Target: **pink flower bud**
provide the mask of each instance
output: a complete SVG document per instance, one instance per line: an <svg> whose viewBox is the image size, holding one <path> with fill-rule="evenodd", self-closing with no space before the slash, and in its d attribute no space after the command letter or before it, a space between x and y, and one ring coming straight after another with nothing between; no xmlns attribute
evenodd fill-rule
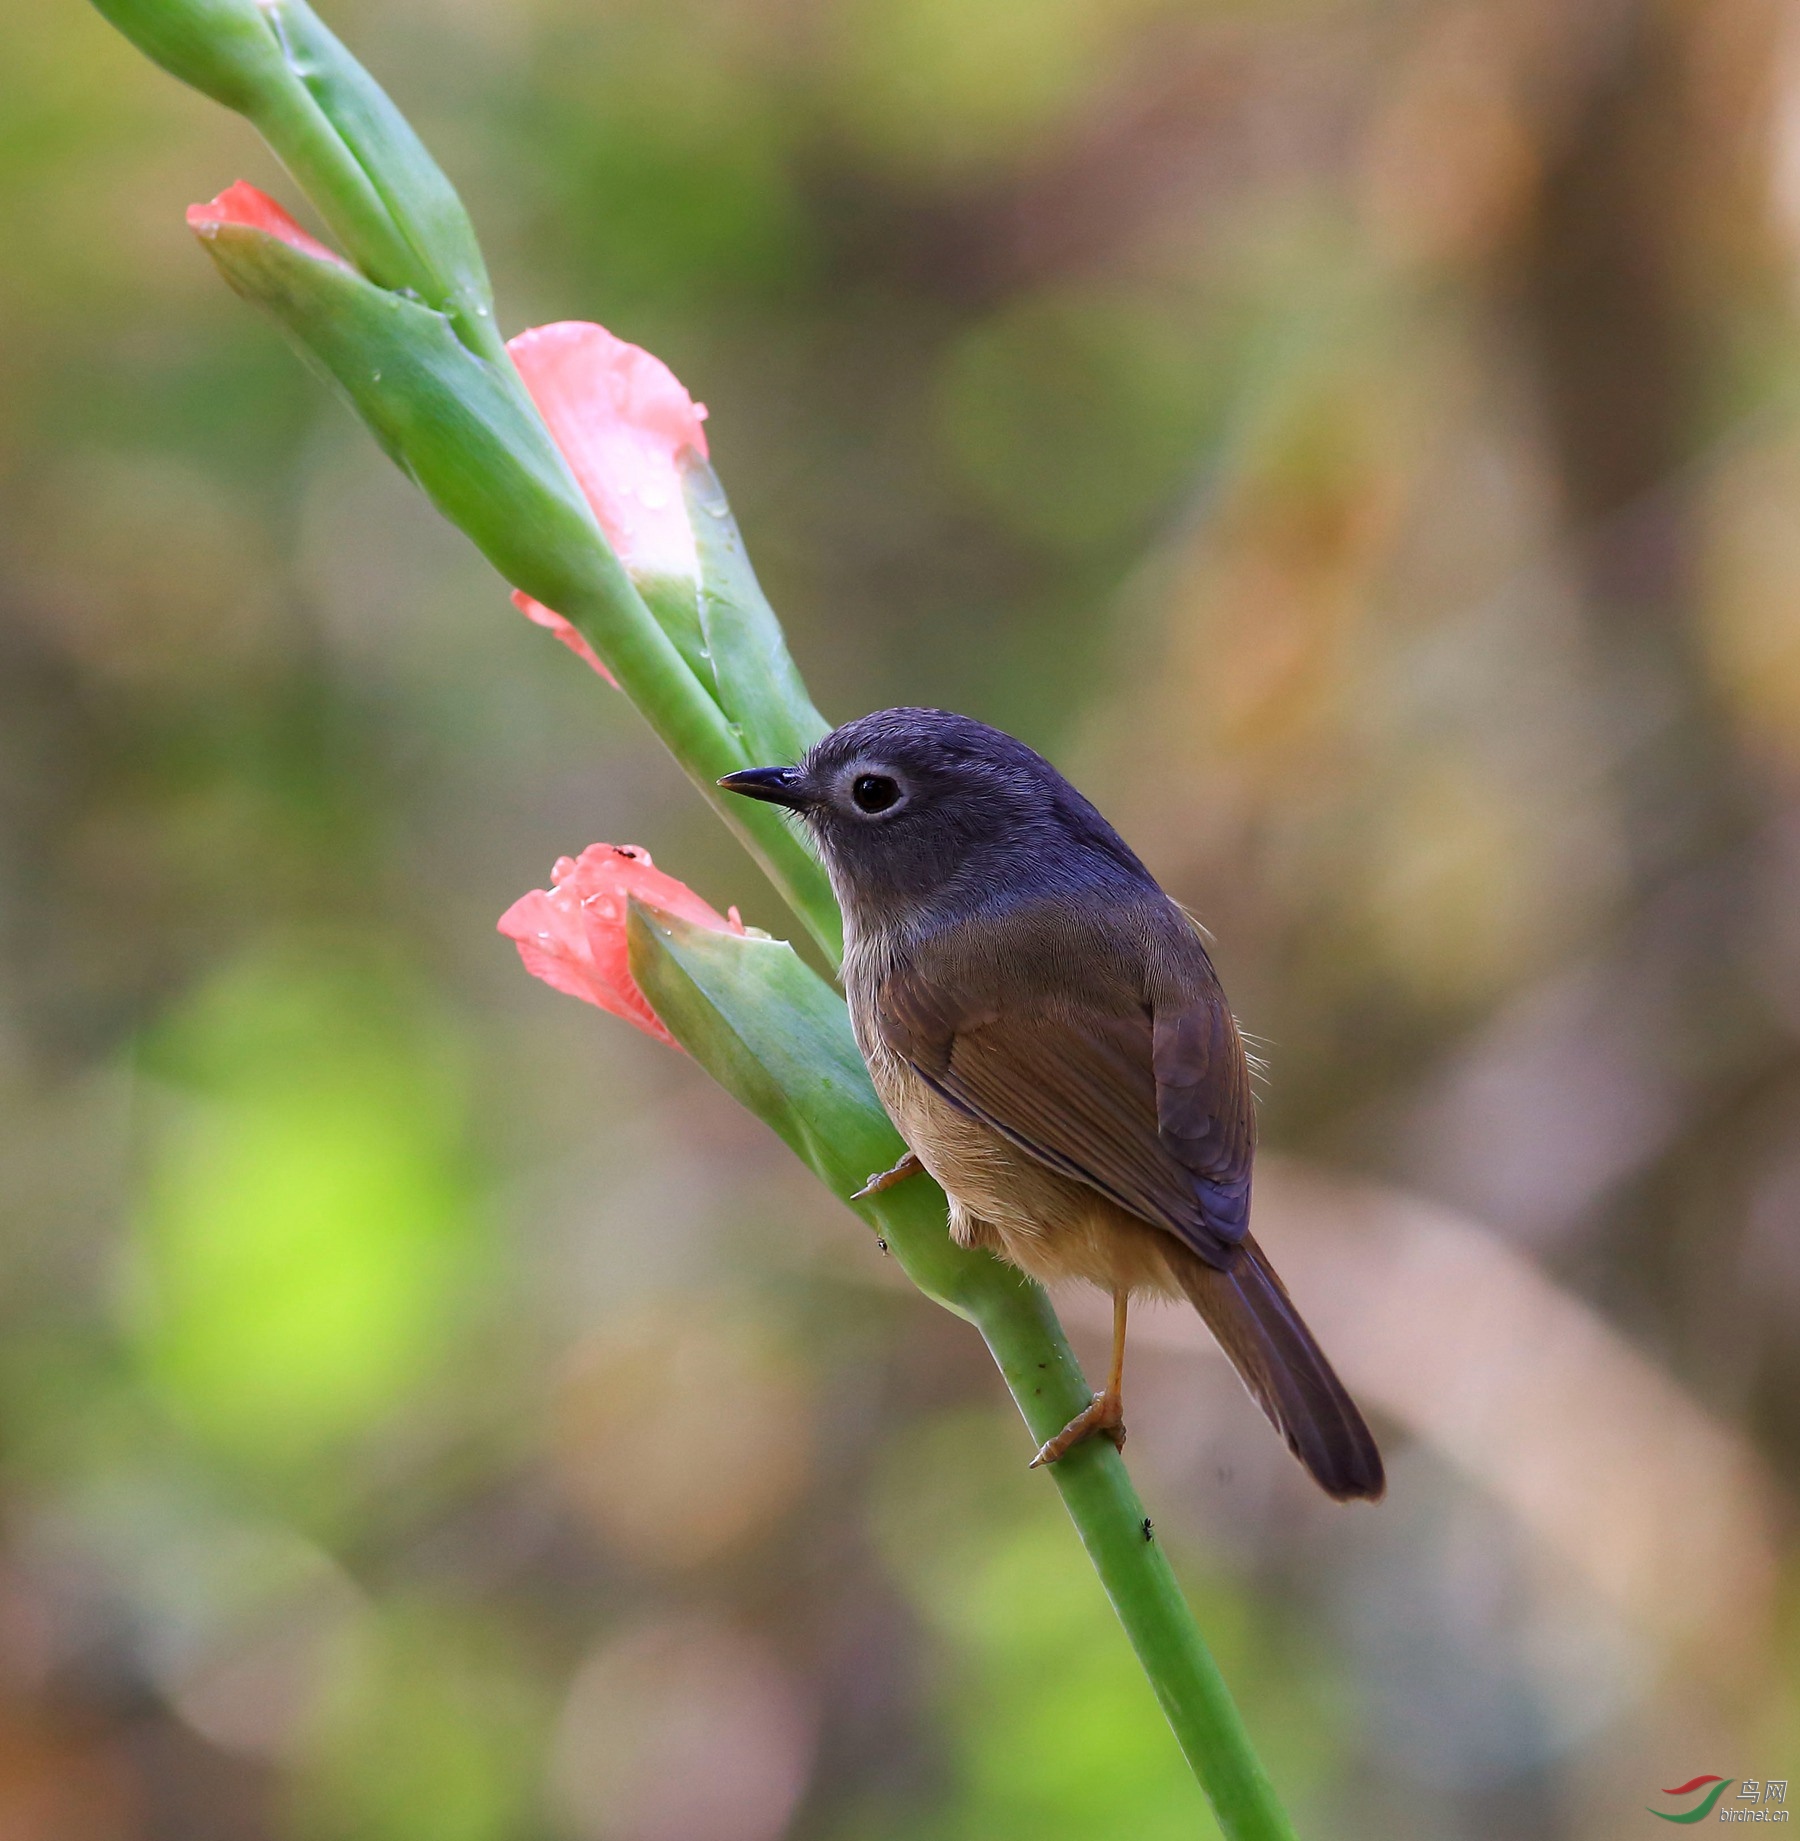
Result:
<svg viewBox="0 0 1800 1841"><path fill-rule="evenodd" d="M250 229L275 237L306 256L349 267L338 254L308 234L278 203L248 182L238 181L207 202L190 206L185 214L188 226L203 238L227 228Z"/></svg>
<svg viewBox="0 0 1800 1841"><path fill-rule="evenodd" d="M745 932L735 907L724 917L681 882L655 869L648 853L640 848L597 843L584 850L578 859L560 858L552 870L552 889L531 891L514 903L500 919L497 930L515 941L526 970L554 988L622 1017L663 1042L675 1045L631 975L626 930L630 899L715 931Z"/></svg>
<svg viewBox="0 0 1800 1841"><path fill-rule="evenodd" d="M562 322L526 331L507 346L533 399L572 470L616 555L634 578L698 578L698 558L677 458L690 447L704 459L708 450L701 424L706 415L661 360L592 323Z"/></svg>

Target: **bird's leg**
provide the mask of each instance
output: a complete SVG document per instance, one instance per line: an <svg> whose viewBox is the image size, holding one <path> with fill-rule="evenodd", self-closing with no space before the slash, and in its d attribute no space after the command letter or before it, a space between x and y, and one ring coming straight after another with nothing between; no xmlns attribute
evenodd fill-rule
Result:
<svg viewBox="0 0 1800 1841"><path fill-rule="evenodd" d="M924 1166L912 1151L908 1150L893 1167L884 1172L870 1176L862 1188L852 1194L851 1200L865 1199L884 1192L911 1176L922 1172Z"/></svg>
<svg viewBox="0 0 1800 1841"><path fill-rule="evenodd" d="M1087 1408L1041 1447L1031 1462L1032 1469L1057 1461L1076 1445L1096 1434L1104 1434L1121 1450L1126 1440L1122 1395L1128 1300L1128 1292L1122 1289L1114 1292L1113 1348L1106 1389Z"/></svg>

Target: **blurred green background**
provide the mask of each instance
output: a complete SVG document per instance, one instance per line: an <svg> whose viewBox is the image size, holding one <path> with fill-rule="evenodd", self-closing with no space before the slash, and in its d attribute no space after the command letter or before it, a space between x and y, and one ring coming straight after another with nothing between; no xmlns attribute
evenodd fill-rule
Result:
<svg viewBox="0 0 1800 1841"><path fill-rule="evenodd" d="M1134 1469L1302 1830L1355 1841L1627 1837L1690 1776L1782 1780L1800 1762L1793 1513L1800 1421L1800 24L1767 0L1290 0L436 0L359 0L326 9L463 187L495 268L506 325L591 317L662 355L710 410L714 456L822 708L942 702L1016 730L1068 768L1215 933L1226 986L1269 1057L1259 1229L1388 1445L1393 1488L1373 1512L1319 1499L1185 1317L1143 1312L1132 1359ZM1159 1841L1214 1832L972 1332L908 1294L847 1216L683 1059L528 980L493 921L561 855L608 838L783 931L775 903L621 700L533 627L190 241L180 211L243 175L300 204L244 126L156 72L76 0L18 0L0 12L0 1822L3 1841ZM1106 1323L1079 1298L1067 1313L1090 1362Z"/></svg>

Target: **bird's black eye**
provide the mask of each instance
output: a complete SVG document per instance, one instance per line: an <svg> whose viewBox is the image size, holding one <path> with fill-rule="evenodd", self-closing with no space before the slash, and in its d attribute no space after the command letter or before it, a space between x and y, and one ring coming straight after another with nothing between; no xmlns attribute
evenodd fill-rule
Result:
<svg viewBox="0 0 1800 1841"><path fill-rule="evenodd" d="M863 774L856 777L851 788L851 797L858 809L869 814L879 813L892 807L900 798L901 790L897 782L889 776L877 774Z"/></svg>

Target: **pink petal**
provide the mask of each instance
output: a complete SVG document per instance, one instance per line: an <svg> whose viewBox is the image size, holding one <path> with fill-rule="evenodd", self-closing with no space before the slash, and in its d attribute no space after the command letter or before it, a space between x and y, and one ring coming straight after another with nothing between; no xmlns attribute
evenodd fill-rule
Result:
<svg viewBox="0 0 1800 1841"><path fill-rule="evenodd" d="M634 577L698 577L697 553L676 462L691 447L704 459L708 451L701 423L706 415L661 360L590 322L561 322L527 331L510 341L508 349L616 554Z"/></svg>
<svg viewBox="0 0 1800 1841"><path fill-rule="evenodd" d="M663 1042L675 1045L630 974L626 928L631 898L716 931L744 932L735 908L724 917L682 883L655 869L648 853L639 848L598 843L587 848L578 859L560 858L552 871L552 889L528 892L499 919L498 930L515 941L526 969L552 987L622 1017Z"/></svg>
<svg viewBox="0 0 1800 1841"><path fill-rule="evenodd" d="M614 688L619 688L616 679L585 638L571 622L520 590L514 590L511 597L516 607L532 621L548 630Z"/></svg>
<svg viewBox="0 0 1800 1841"><path fill-rule="evenodd" d="M278 238L303 254L349 267L338 254L305 232L278 203L248 182L238 181L206 203L188 207L185 222L199 235L225 227L250 228Z"/></svg>

